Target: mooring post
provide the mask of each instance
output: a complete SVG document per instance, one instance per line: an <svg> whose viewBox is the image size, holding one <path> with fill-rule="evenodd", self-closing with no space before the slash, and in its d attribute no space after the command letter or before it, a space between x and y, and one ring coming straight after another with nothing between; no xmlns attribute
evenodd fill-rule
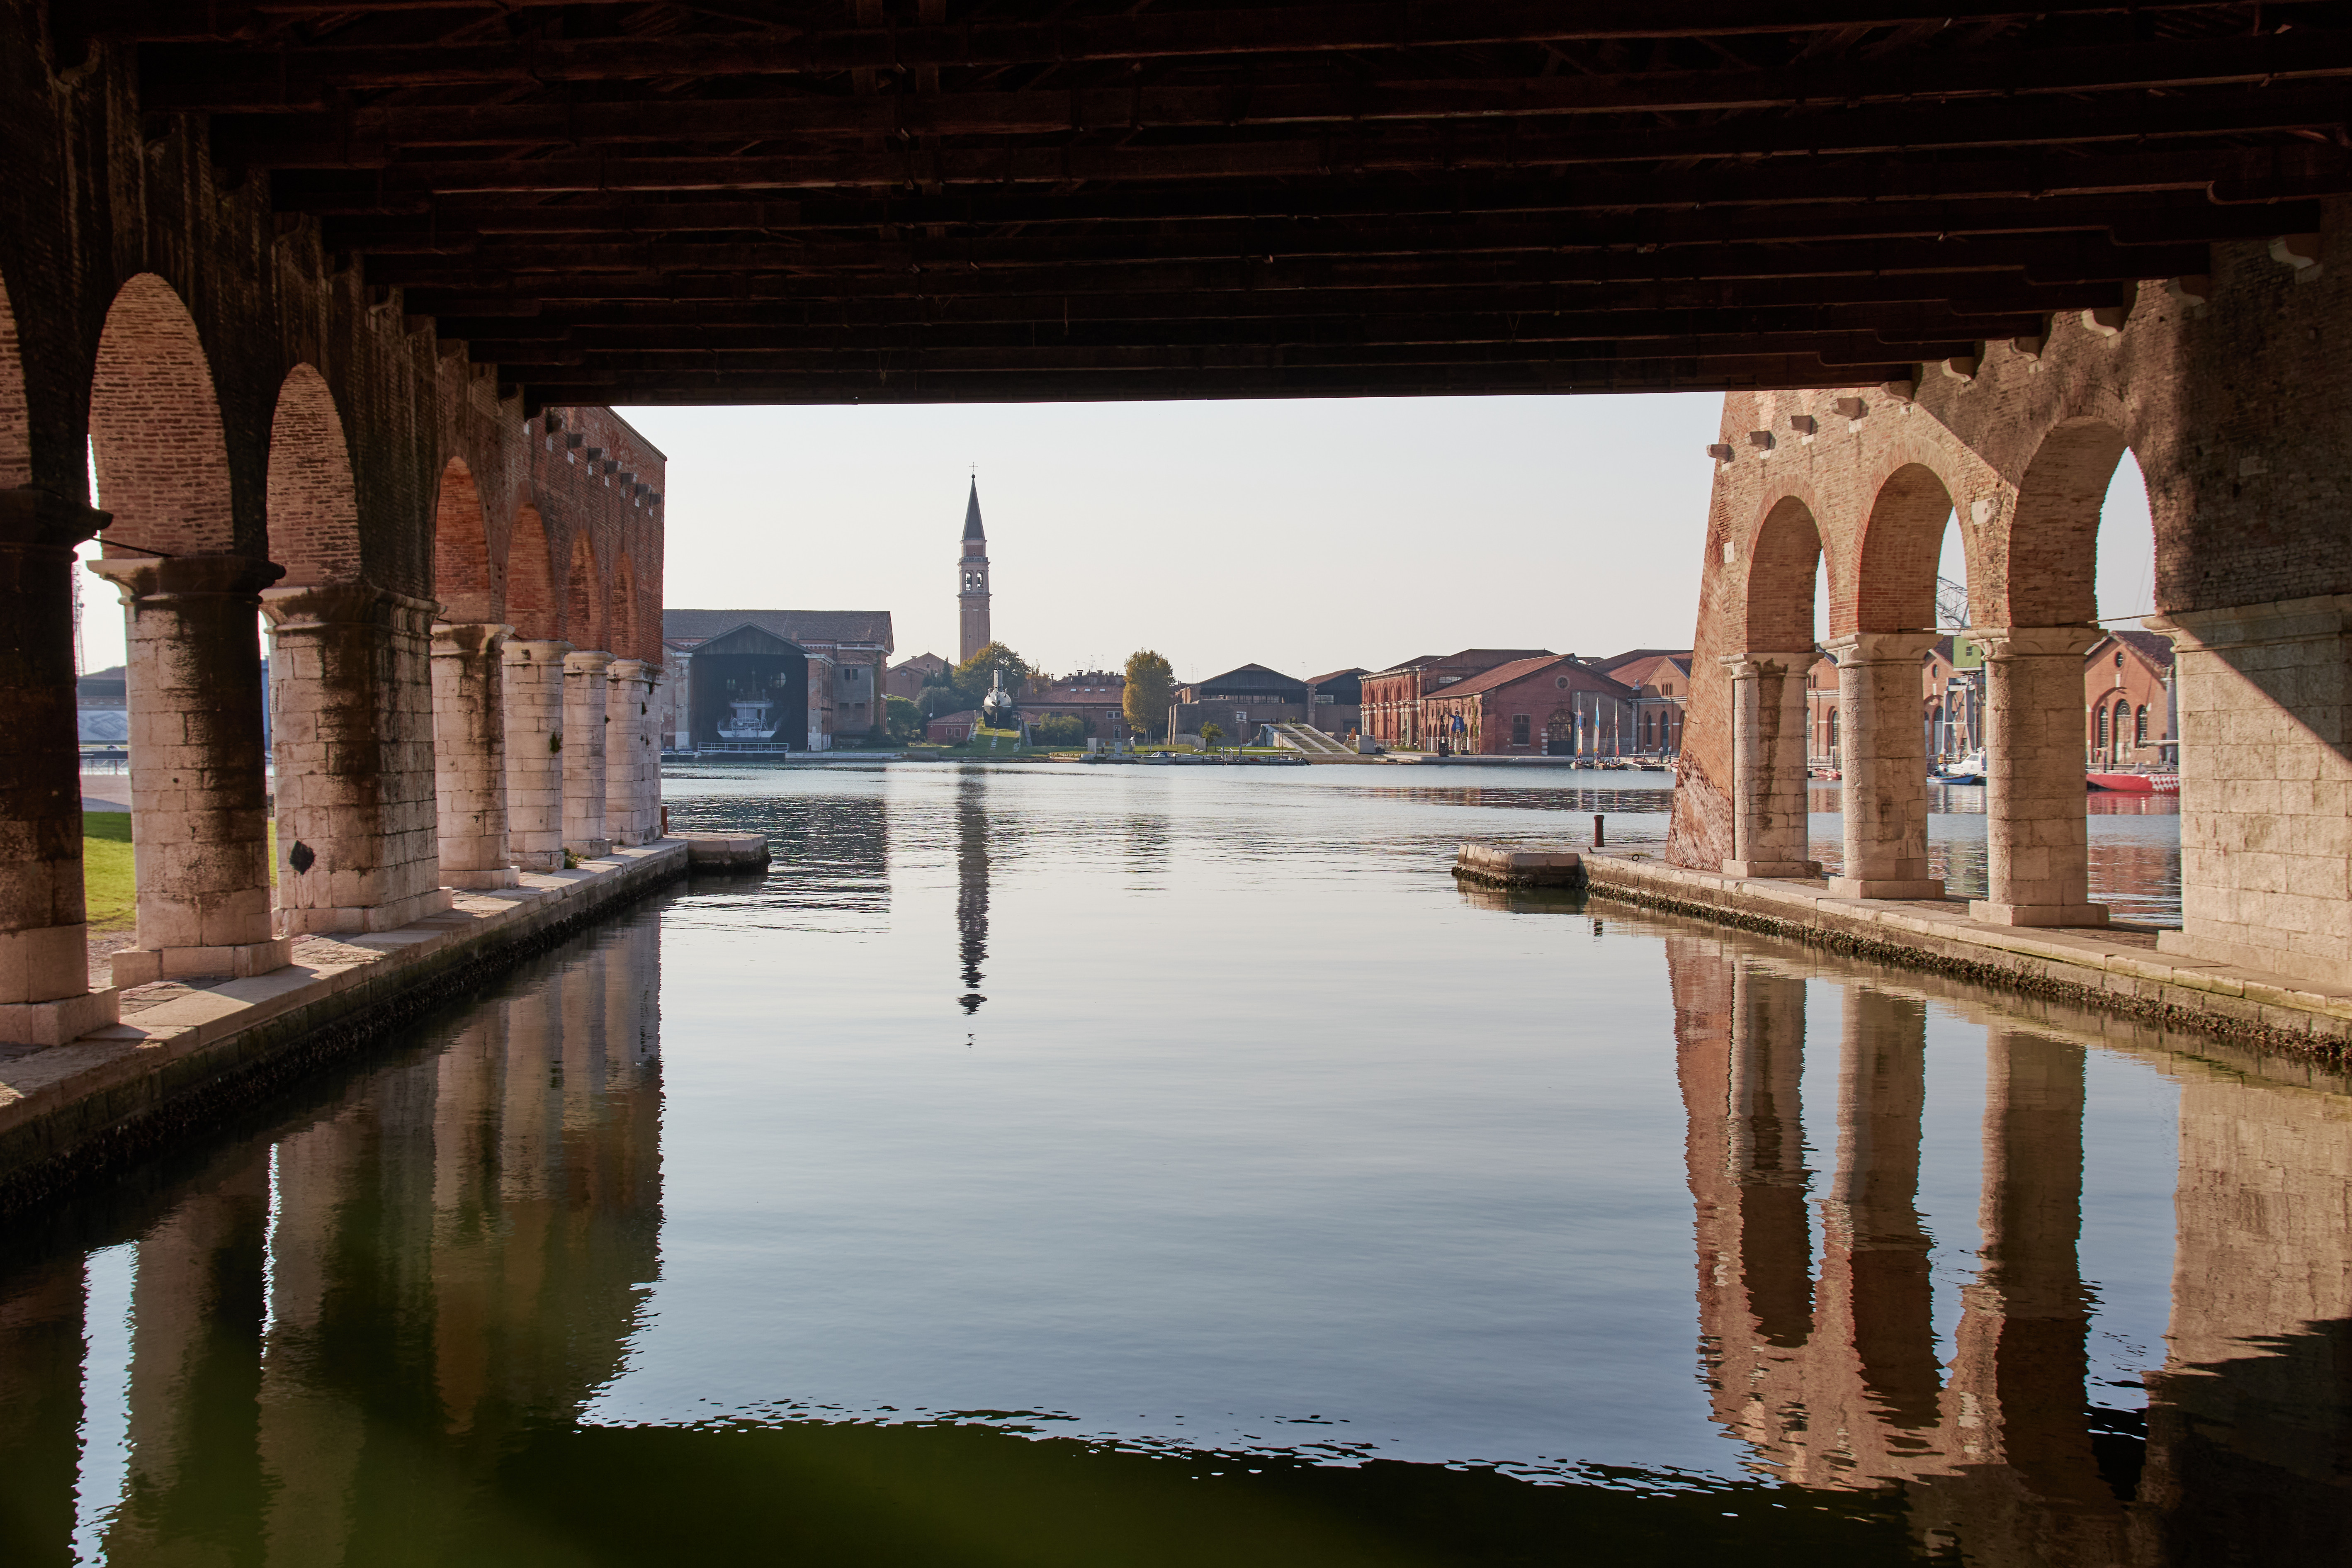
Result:
<svg viewBox="0 0 2352 1568"><path fill-rule="evenodd" d="M1605 846L1603 814L1594 814L1593 820L1592 846L1597 848Z"/></svg>

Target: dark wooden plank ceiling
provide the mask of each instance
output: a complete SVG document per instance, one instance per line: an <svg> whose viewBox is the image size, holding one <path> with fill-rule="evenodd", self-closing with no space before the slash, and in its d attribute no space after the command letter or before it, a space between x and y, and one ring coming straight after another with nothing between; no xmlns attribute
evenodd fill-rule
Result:
<svg viewBox="0 0 2352 1568"><path fill-rule="evenodd" d="M1650 0L1612 5L1507 0L1292 5L1219 0L711 0L673 5L461 0L54 0L61 53L100 40L137 47L144 110L209 115L215 156L229 172L266 170L281 211L316 216L325 241L531 403L947 401L1685 389L1866 384L2046 329L2053 312L2117 307L2135 280L2201 274L2209 242L2314 231L2319 196L2352 192L2352 0L2123 4L2050 0L2021 14L1885 0Z"/></svg>

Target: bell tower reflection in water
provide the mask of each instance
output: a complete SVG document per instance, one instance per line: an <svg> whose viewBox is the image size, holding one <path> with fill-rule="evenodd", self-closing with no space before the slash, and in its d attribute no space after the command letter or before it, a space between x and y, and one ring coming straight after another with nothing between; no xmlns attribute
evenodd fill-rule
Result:
<svg viewBox="0 0 2352 1568"><path fill-rule="evenodd" d="M200 1540L210 1561L303 1564L348 1561L395 1529L407 1559L466 1558L472 1495L521 1433L576 1422L592 1394L614 1378L660 1263L659 928L642 917L516 979L453 1037L336 1085L270 1139L240 1139L192 1175L181 1167L160 1188L136 1174L108 1194L97 1227L124 1239L110 1253L0 1260L0 1533L10 1564L65 1563L101 1552L110 1563L178 1562ZM127 1355L106 1348L124 1332L120 1306L98 1301L96 1276L131 1251ZM105 1436L126 1391L120 1442Z"/></svg>
<svg viewBox="0 0 2352 1568"><path fill-rule="evenodd" d="M2184 1084L2171 1356L2150 1378L2145 1469L2128 1440L2095 1432L2086 1388L2090 1300L2078 1263L2084 1173L2084 1046L1988 1014L1979 1270L1963 1289L1951 1363L1938 1365L1931 1314L1929 1239L1916 1205L1925 1092L1926 999L1892 977L1809 952L1740 939L1667 936L1697 1248L1701 1351L1716 1420L1790 1482L1841 1489L1901 1489L1922 1546L1958 1546L1969 1563L2093 1565L2242 1561L2231 1543L2260 1538L2339 1551L2352 1521L2342 1349L2352 1342L2352 1120L2315 1093L2238 1079L2188 1058L2163 1058ZM1812 1278L1799 1102L1809 980L1835 980L1842 988L1835 1172L1822 1190L1820 1278ZM2250 1562L2315 1561L2267 1549Z"/></svg>
<svg viewBox="0 0 2352 1568"><path fill-rule="evenodd" d="M988 817L985 811L986 773L976 769L964 773L958 782L955 808L957 884L957 921L963 994L957 999L968 1016L988 999L979 990L984 977L982 966L988 954L989 868Z"/></svg>

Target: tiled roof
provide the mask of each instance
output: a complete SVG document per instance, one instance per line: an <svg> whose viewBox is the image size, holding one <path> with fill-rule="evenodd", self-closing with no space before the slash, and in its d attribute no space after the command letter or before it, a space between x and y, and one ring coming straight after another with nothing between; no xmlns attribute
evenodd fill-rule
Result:
<svg viewBox="0 0 2352 1568"><path fill-rule="evenodd" d="M1685 674L1695 650L1664 648L1636 648L1604 660L1593 661L1592 667L1604 674L1612 674L1618 669L1634 662L1659 658L1674 658Z"/></svg>
<svg viewBox="0 0 2352 1568"><path fill-rule="evenodd" d="M2109 636L2131 647L2158 670L2169 668L2174 661L2174 647L2170 639L2158 634L2144 631L2117 629L2110 632Z"/></svg>
<svg viewBox="0 0 2352 1568"><path fill-rule="evenodd" d="M887 649L893 646L890 611L810 611L733 609L665 609L662 614L662 636L666 641L691 642L703 640L748 623L795 642L878 644Z"/></svg>
<svg viewBox="0 0 2352 1568"><path fill-rule="evenodd" d="M1360 677L1370 672L1356 666L1327 672L1308 678L1307 683L1310 685L1318 685L1353 676Z"/></svg>
<svg viewBox="0 0 2352 1568"><path fill-rule="evenodd" d="M1431 694L1433 700L1480 695L1558 667L1579 676L1578 687L1631 699L1636 694L1630 689L1584 662L1567 656L1548 655L1515 660Z"/></svg>

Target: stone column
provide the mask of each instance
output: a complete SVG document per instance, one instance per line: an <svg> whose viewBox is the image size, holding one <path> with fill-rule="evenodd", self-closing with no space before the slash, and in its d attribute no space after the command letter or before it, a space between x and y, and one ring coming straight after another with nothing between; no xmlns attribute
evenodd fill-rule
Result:
<svg viewBox="0 0 2352 1568"><path fill-rule="evenodd" d="M118 587L128 614L127 679L137 912L136 946L114 956L113 977L119 987L197 975L249 976L289 963L292 941L273 934L260 661L257 625L262 591L283 569L264 560L230 555L192 555L169 558L108 558L89 566Z"/></svg>
<svg viewBox="0 0 2352 1568"><path fill-rule="evenodd" d="M1805 676L1815 657L1808 650L1786 653L1750 653L1722 660L1732 677L1734 857L1721 864L1724 874L1736 877L1815 878L1822 874L1821 866L1808 858L1808 760Z"/></svg>
<svg viewBox="0 0 2352 1568"><path fill-rule="evenodd" d="M583 859L607 854L613 845L606 826L607 789L606 773L610 653L600 650L578 650L566 655L563 661L563 713L565 740L562 771L562 847Z"/></svg>
<svg viewBox="0 0 2352 1568"><path fill-rule="evenodd" d="M0 838L0 1044L57 1045L117 1020L114 994L89 990L81 843L81 809L70 576L75 547L109 521L106 514L37 489L0 489L0 711L5 712L9 743L0 750L0 816L10 827Z"/></svg>
<svg viewBox="0 0 2352 1568"><path fill-rule="evenodd" d="M2182 930L2159 934L2158 947L2164 953L2281 973L2337 987L2352 969L2352 595L2170 613L2141 624L2174 639L2179 716Z"/></svg>
<svg viewBox="0 0 2352 1568"><path fill-rule="evenodd" d="M522 872L545 872L563 868L562 837L564 713L564 660L572 650L568 642L508 639L502 652L505 760L509 848L513 865Z"/></svg>
<svg viewBox="0 0 2352 1568"><path fill-rule="evenodd" d="M1853 635L1826 645L1839 665L1844 863L1842 874L1829 882L1832 897L1929 900L1943 897L1942 880L1928 876L1925 746L1920 675L1921 658L1935 637L1924 632Z"/></svg>
<svg viewBox="0 0 2352 1568"><path fill-rule="evenodd" d="M286 934L393 931L451 906L438 876L428 633L434 605L362 584L272 587L260 595L271 639L270 689L279 910Z"/></svg>
<svg viewBox="0 0 2352 1568"><path fill-rule="evenodd" d="M438 849L441 882L445 887L478 889L514 887L520 880L511 865L506 779L503 647L513 628L503 624L435 624L432 634L432 668Z"/></svg>
<svg viewBox="0 0 2352 1568"><path fill-rule="evenodd" d="M647 842L657 842L664 835L662 796L663 793L662 753L670 743L667 729L656 732L649 753L644 799L647 823ZM654 685L653 708L657 718L682 705L683 697L675 685L678 676L672 666L666 664L652 667L651 675Z"/></svg>
<svg viewBox="0 0 2352 1568"><path fill-rule="evenodd" d="M656 724L654 668L642 660L618 659L610 667L606 735L607 830L614 844L625 846L643 845L654 836L647 819L648 785L658 762L652 746Z"/></svg>
<svg viewBox="0 0 2352 1568"><path fill-rule="evenodd" d="M2089 900L2083 755L2084 655L2103 635L2097 626L1971 628L1966 635L1984 649L1987 670L1988 898L1969 904L1972 919L2012 926L2093 926L2105 924L2107 909Z"/></svg>

